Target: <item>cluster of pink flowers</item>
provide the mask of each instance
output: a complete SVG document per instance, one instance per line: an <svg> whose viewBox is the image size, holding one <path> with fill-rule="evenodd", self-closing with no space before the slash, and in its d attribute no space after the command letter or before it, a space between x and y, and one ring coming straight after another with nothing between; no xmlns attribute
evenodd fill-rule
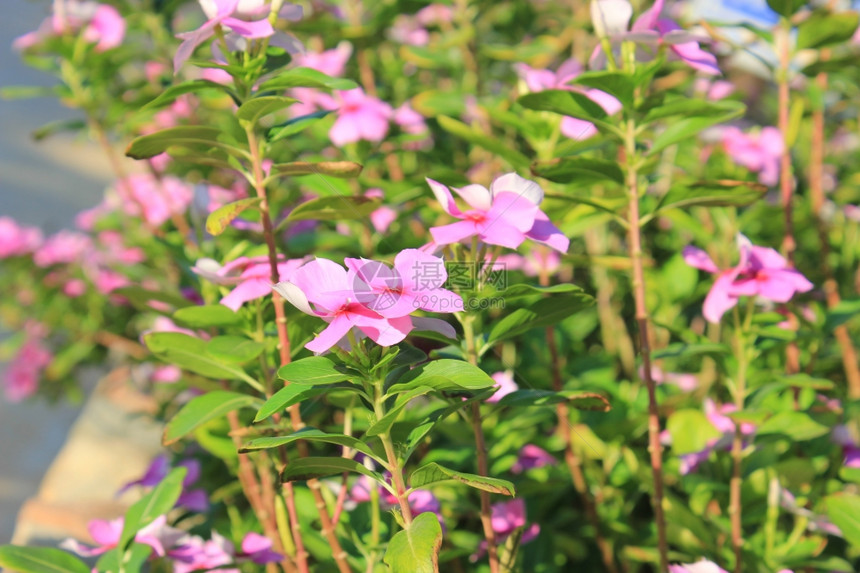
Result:
<svg viewBox="0 0 860 573"><path fill-rule="evenodd" d="M31 253L39 247L42 243L42 233L37 227L31 227L21 226L13 219L3 215L0 219L0 260L12 257L27 255Z"/></svg>
<svg viewBox="0 0 860 573"><path fill-rule="evenodd" d="M734 162L758 174L758 179L760 183L770 186L775 186L779 182L780 161L785 148L781 132L776 127L765 127L756 133L750 132L746 133L735 127L728 127L722 130L722 142L726 152Z"/></svg>
<svg viewBox="0 0 860 573"><path fill-rule="evenodd" d="M787 303L797 292L809 292L814 286L801 273L790 267L784 257L773 249L755 246L744 236L739 234L737 242L740 254L739 264L732 268L721 271L706 252L690 245L683 250L684 261L691 266L718 275L704 303L703 310L704 317L710 322L718 323L725 312L734 307L741 296L756 296L778 303Z"/></svg>
<svg viewBox="0 0 860 573"><path fill-rule="evenodd" d="M240 257L224 265L212 259L200 259L192 269L197 274L216 284L227 286L234 286L233 290L221 299L222 304L236 311L246 302L264 297L270 294L272 287L270 261L266 255L254 257ZM305 262L305 259L280 259L277 264L278 272L281 277L288 277Z"/></svg>
<svg viewBox="0 0 860 573"><path fill-rule="evenodd" d="M95 45L96 51L104 51L120 46L125 36L126 24L119 12L112 6L91 1L71 0L54 0L52 16L44 20L38 29L16 39L13 44L16 49L23 50L38 45L51 38L61 36L68 33L82 33L84 40Z"/></svg>
<svg viewBox="0 0 860 573"><path fill-rule="evenodd" d="M3 382L5 398L11 402L19 402L34 394L38 388L43 369L48 366L53 358L52 353L42 342L47 333L45 328L40 324L33 322L28 322L23 330L25 339L5 373Z"/></svg>
<svg viewBox="0 0 860 573"><path fill-rule="evenodd" d="M346 269L331 260L318 258L303 265L274 287L277 292L302 312L319 317L330 324L306 347L316 353L325 352L354 330L358 336L367 336L382 346L397 344L413 329L437 331L451 338L456 336L454 329L446 322L439 319L410 316L417 310L453 313L463 308L461 296L441 287L447 279L447 272L442 259L415 249L405 249L395 257L393 269L384 263L365 259L345 259Z"/></svg>
<svg viewBox="0 0 860 573"><path fill-rule="evenodd" d="M241 544L241 550L237 552L231 542L216 532L212 532L211 539L207 540L167 525L166 516L160 516L136 534L135 541L152 547L154 555L172 561L174 572L183 573L216 569L225 573L239 573L240 569L223 567L248 561L260 565L281 561L283 556L273 551L271 540L259 534L252 532L246 534ZM88 530L96 546L92 547L83 544L73 539L66 539L60 546L84 557L91 557L101 555L116 547L120 539L124 522L123 517L113 520L94 520L89 523Z"/></svg>
<svg viewBox="0 0 860 573"><path fill-rule="evenodd" d="M476 236L484 243L517 249L527 238L547 245L563 253L567 252L569 240L549 219L539 207L544 195L543 189L535 182L525 179L513 172L495 178L489 189L477 184L471 184L454 190L471 208L463 211L457 205L448 187L432 180L426 179L445 212L461 221L429 229L436 246L451 244Z"/></svg>
<svg viewBox="0 0 860 573"><path fill-rule="evenodd" d="M416 46L426 46L430 41L430 35L428 28L432 26L437 26L451 23L453 18L453 12L451 7L447 5L434 3L424 7L413 15L402 14L396 17L390 31L391 39L399 43Z"/></svg>
<svg viewBox="0 0 860 573"><path fill-rule="evenodd" d="M552 89L575 91L583 94L602 107L609 116L621 111L622 105L615 97L600 90L569 85L569 82L573 80L584 71L582 65L574 59L568 59L560 65L556 72L546 69L535 69L525 64L518 64L516 69L530 92L539 92ZM585 140L597 134L597 128L590 122L580 119L566 116L561 120L560 129L562 134L574 140Z"/></svg>
<svg viewBox="0 0 860 573"><path fill-rule="evenodd" d="M159 226L168 221L172 216L183 216L194 198L194 192L192 187L176 177L168 176L158 178L151 174L132 174L116 184L116 189L122 201L122 207L126 214L133 216L141 217L148 225Z"/></svg>

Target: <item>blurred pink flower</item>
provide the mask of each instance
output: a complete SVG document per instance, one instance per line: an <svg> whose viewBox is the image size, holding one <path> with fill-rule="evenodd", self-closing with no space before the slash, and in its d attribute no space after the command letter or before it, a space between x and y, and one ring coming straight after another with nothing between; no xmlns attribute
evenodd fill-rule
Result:
<svg viewBox="0 0 860 573"><path fill-rule="evenodd" d="M550 276L556 273L561 266L561 257L557 251L548 249L541 246L534 246L524 255L514 253L501 255L496 260L495 266L500 270L521 270L526 276L533 277L544 275Z"/></svg>
<svg viewBox="0 0 860 573"><path fill-rule="evenodd" d="M538 92L555 89L573 91L583 94L602 107L608 115L612 115L622 110L622 104L614 97L607 93L597 89L569 85L569 83L584 71L582 65L574 59L568 59L561 64L556 72L545 69L535 69L525 64L519 64L515 66L518 73L525 82L530 92ZM560 129L562 134L574 140L585 140L597 134L597 128L590 122L576 118L565 116L561 122Z"/></svg>
<svg viewBox="0 0 860 573"><path fill-rule="evenodd" d="M500 544L518 528L524 528L519 544L525 544L536 538L540 531L540 525L536 524L526 527L527 522L525 500L521 498L516 498L510 501L493 504L491 510L491 525L497 536L497 540ZM486 553L486 541L482 541L477 552L470 556L470 561L475 562Z"/></svg>
<svg viewBox="0 0 860 573"><path fill-rule="evenodd" d="M725 151L738 164L758 174L758 181L769 186L775 186L779 180L780 162L784 149L784 143L780 131L774 127L763 127L759 133L744 133L738 128L733 126L722 129L722 140Z"/></svg>
<svg viewBox="0 0 860 573"><path fill-rule="evenodd" d="M693 564L687 564L669 565L669 573L727 573L729 572L721 568L713 562L705 560L701 560Z"/></svg>
<svg viewBox="0 0 860 573"><path fill-rule="evenodd" d="M374 142L382 141L388 133L389 122L392 118L393 112L390 105L375 97L369 96L360 87L349 90L337 92L335 98L330 101L328 109L337 108L337 118L329 132L329 136L333 144L339 147L362 140Z"/></svg>
<svg viewBox="0 0 860 573"><path fill-rule="evenodd" d="M242 553L237 557L247 559L256 564L276 563L284 559L284 556L272 550L272 541L267 537L254 532L248 532L243 539L241 545Z"/></svg>
<svg viewBox="0 0 860 573"><path fill-rule="evenodd" d="M531 469L539 468L549 465L555 465L558 463L557 459L548 452L538 446L531 444L527 444L519 450L517 461L511 469L511 473L519 474Z"/></svg>
<svg viewBox="0 0 860 573"><path fill-rule="evenodd" d="M570 242L539 208L543 195L543 190L537 183L525 179L514 173L508 173L495 179L489 189L477 184L471 184L455 190L472 209L462 212L457 205L448 187L430 179L426 179L437 199L448 214L461 221L429 229L435 245L443 245L454 243L475 236L486 243L515 249L527 238L546 244L559 251L566 252Z"/></svg>
<svg viewBox="0 0 860 573"><path fill-rule="evenodd" d="M36 266L45 267L57 264L66 264L80 262L86 254L91 252L93 248L92 240L86 235L73 231L63 230L51 236L35 251L33 259Z"/></svg>
<svg viewBox="0 0 860 573"><path fill-rule="evenodd" d="M47 333L43 325L32 321L25 324L24 330L25 340L7 368L3 381L4 395L7 400L14 403L20 402L34 394L38 389L43 369L48 366L53 359L53 355L47 346L42 342Z"/></svg>
<svg viewBox="0 0 860 573"><path fill-rule="evenodd" d="M15 220L7 216L0 216L0 259L28 254L32 252L40 246L42 242L42 233L38 228L32 227L19 226Z"/></svg>
<svg viewBox="0 0 860 573"><path fill-rule="evenodd" d="M786 303L798 292L807 292L814 287L799 271L789 267L787 261L777 252L770 248L754 246L745 236L739 234L737 242L740 253L739 263L735 267L721 271L706 253L700 249L690 246L685 247L683 251L684 260L688 265L718 275L703 305L703 314L709 322L718 323L725 312L734 307L741 296L757 296L779 303Z"/></svg>
<svg viewBox="0 0 860 573"><path fill-rule="evenodd" d="M192 269L195 273L217 284L224 285L236 285L232 291L221 299L222 304L236 311L246 302L267 296L271 293L272 286L271 275L271 268L268 257L264 255L252 258L240 257L222 266L218 262L211 259L200 259ZM279 276L283 279L287 278L304 263L304 259L280 260L277 265Z"/></svg>
<svg viewBox="0 0 860 573"><path fill-rule="evenodd" d="M496 391L491 396L486 399L486 402L491 403L495 403L505 396L519 389L519 388L511 374L502 371L494 373L491 377L497 384L495 385Z"/></svg>
<svg viewBox="0 0 860 573"><path fill-rule="evenodd" d="M215 569L220 573L239 573L238 569L223 568L224 565L228 565L234 562L234 547L232 543L213 530L211 540L205 540L200 537L187 535L178 540L175 547L168 552L168 556L173 560L173 573L189 573L193 571L207 571Z"/></svg>
<svg viewBox="0 0 860 573"><path fill-rule="evenodd" d="M683 373L665 372L658 366L652 364L651 371L651 377L654 382L658 384L662 384L666 383L675 385L681 390L685 392L690 392L694 390L698 387L698 380L695 374ZM644 368L640 366L639 371L640 377L644 378Z"/></svg>
<svg viewBox="0 0 860 573"><path fill-rule="evenodd" d="M159 226L168 221L171 217L184 215L193 199L193 188L178 178L171 176L166 176L158 179L153 174L132 174L116 184L116 189L123 202L123 209L128 215L141 217L150 225Z"/></svg>
<svg viewBox="0 0 860 573"><path fill-rule="evenodd" d="M95 547L90 547L70 538L63 541L59 546L83 557L91 557L101 555L118 545L125 520L121 517L114 520L93 520L89 522L88 527L89 533L96 545ZM134 540L139 543L151 546L157 556L163 556L167 555L167 550L180 540L184 533L167 525L165 516L160 516L139 531L135 536Z"/></svg>
<svg viewBox="0 0 860 573"><path fill-rule="evenodd" d="M389 227L397 218L398 212L389 206L383 205L373 211L370 215L371 222L375 230L379 233L385 233ZM381 189L375 188L365 191L365 197L372 198L384 199L384 195Z"/></svg>
<svg viewBox="0 0 860 573"><path fill-rule="evenodd" d="M341 41L336 48L320 52L307 52L295 55L292 62L301 67L305 67L316 70L333 77L339 77L343 75L347 63L352 53L352 45L345 41ZM320 108L331 109L336 106L330 96L314 88L294 88L290 94L300 102L290 107L290 114L295 117L311 114Z"/></svg>
<svg viewBox="0 0 860 573"><path fill-rule="evenodd" d="M94 43L98 52L121 46L125 34L126 24L119 12L112 6L91 1L69 0L54 0L52 16L45 20L38 29L16 39L13 43L13 47L18 50L23 50L39 44L49 38L69 33L76 33L82 30L83 39L89 43Z"/></svg>

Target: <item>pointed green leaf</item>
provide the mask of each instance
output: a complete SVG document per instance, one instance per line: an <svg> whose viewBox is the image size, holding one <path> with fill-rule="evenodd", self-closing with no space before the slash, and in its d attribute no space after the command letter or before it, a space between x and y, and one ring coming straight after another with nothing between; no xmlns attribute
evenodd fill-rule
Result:
<svg viewBox="0 0 860 573"><path fill-rule="evenodd" d="M124 550L134 538L137 532L151 523L158 517L165 514L175 506L183 490L183 481L187 472L187 468L179 466L172 469L166 477L162 480L147 494L131 506L126 513L118 547Z"/></svg>
<svg viewBox="0 0 860 573"><path fill-rule="evenodd" d="M48 123L33 131L31 135L37 142L55 134L68 131L79 131L85 128L86 124L83 120L77 119L73 119L69 120L61 120Z"/></svg>
<svg viewBox="0 0 860 573"><path fill-rule="evenodd" d="M550 326L559 322L575 313L592 305L594 299L588 295L583 293L561 296L547 297L526 308L521 308L516 310L497 321L491 329L486 344L487 348L502 340L513 338L534 328Z"/></svg>
<svg viewBox="0 0 860 573"><path fill-rule="evenodd" d="M497 406L502 407L526 407L552 405L563 402L568 402L572 407L582 410L608 411L612 408L607 398L600 394L584 391L564 391L556 392L548 390L532 389L526 389L515 391L505 395L498 401Z"/></svg>
<svg viewBox="0 0 860 573"><path fill-rule="evenodd" d="M219 129L205 126L177 126L135 138L126 149L126 155L135 159L148 159L166 151L173 146L204 148L218 148L238 158L251 159L246 151L218 141L218 137L221 133Z"/></svg>
<svg viewBox="0 0 860 573"><path fill-rule="evenodd" d="M623 185L624 175L618 163L614 161L585 157L562 157L550 160L533 162L531 166L531 172L535 175L560 183L567 183L576 186L589 186L598 183L611 182Z"/></svg>
<svg viewBox="0 0 860 573"><path fill-rule="evenodd" d="M618 136L618 130L609 120L606 111L598 104L582 93L565 90L546 90L541 92L531 93L520 97L518 101L523 107L539 111L547 111L592 122L601 131Z"/></svg>
<svg viewBox="0 0 860 573"><path fill-rule="evenodd" d="M345 472L358 473L369 477L383 484L385 480L382 475L369 469L362 464L352 459L329 457L308 457L290 461L283 473L282 480L286 482L291 481L301 481L341 474Z"/></svg>
<svg viewBox="0 0 860 573"><path fill-rule="evenodd" d="M825 499L827 514L831 522L840 529L845 539L856 549L860 548L860 496L846 493L840 493L829 496Z"/></svg>
<svg viewBox="0 0 860 573"><path fill-rule="evenodd" d="M291 362L281 367L278 371L278 376L292 384L313 385L327 385L347 380L351 377L342 367L336 364L328 356L314 356Z"/></svg>
<svg viewBox="0 0 860 573"><path fill-rule="evenodd" d="M778 14L787 18L791 17L796 12L806 3L806 0L766 0L768 7L769 7Z"/></svg>
<svg viewBox="0 0 860 573"><path fill-rule="evenodd" d="M411 475L409 480L411 488L419 488L439 482L452 480L458 481L476 489L509 496L515 496L515 489L513 484L505 480L456 471L434 463L430 463L415 470Z"/></svg>
<svg viewBox="0 0 860 573"><path fill-rule="evenodd" d="M241 199L222 206L210 213L205 223L206 231L215 236L219 235L224 232L231 222L239 216L244 211L259 204L263 199L254 197Z"/></svg>
<svg viewBox="0 0 860 573"><path fill-rule="evenodd" d="M240 122L245 122L251 125L255 125L264 117L271 114L285 109L297 101L292 98L281 96L264 96L251 99L243 103L239 108L237 112L237 117Z"/></svg>
<svg viewBox="0 0 860 573"><path fill-rule="evenodd" d="M291 176L314 175L323 175L341 178L353 178L358 176L364 167L360 164L352 161L307 162L303 161L293 162L273 165L270 170L271 176Z"/></svg>
<svg viewBox="0 0 860 573"><path fill-rule="evenodd" d="M496 296L499 294L503 294L506 301L509 301L525 297L539 295L566 294L575 292L578 293L584 292L582 288L576 285L569 283L564 283L548 286L541 286L524 283L518 283L503 290L494 292L489 296Z"/></svg>
<svg viewBox="0 0 860 573"><path fill-rule="evenodd" d="M667 429L672 438L672 448L673 454L682 455L702 451L707 445L709 441L720 437L721 433L710 423L704 413L699 410L691 409L676 410L667 420Z"/></svg>
<svg viewBox="0 0 860 573"><path fill-rule="evenodd" d="M265 344L242 336L227 335L213 337L206 345L206 351L208 355L212 356L221 361L236 364L242 364L250 361L258 357L266 348Z"/></svg>
<svg viewBox="0 0 860 573"><path fill-rule="evenodd" d="M67 552L59 549L48 547L30 547L11 545L2 545L0 549L0 567L22 573L90 573L90 568L83 561Z"/></svg>
<svg viewBox="0 0 860 573"><path fill-rule="evenodd" d="M496 382L481 369L465 361L450 359L440 359L431 361L410 370L388 389L387 395L392 395L422 386L426 386L438 390L481 390L493 386Z"/></svg>
<svg viewBox="0 0 860 573"><path fill-rule="evenodd" d="M403 530L394 535L388 545L383 560L393 573L407 572L414 573L439 573L438 562L438 553L442 543L442 529L434 512L425 512L416 516L411 523Z"/></svg>
<svg viewBox="0 0 860 573"><path fill-rule="evenodd" d="M436 118L440 126L450 133L471 143L487 150L501 157L518 169L526 169L531 161L524 155L500 139L449 117L440 115Z"/></svg>
<svg viewBox="0 0 860 573"><path fill-rule="evenodd" d="M261 405L262 401L255 397L228 391L214 391L194 398L184 405L180 410L166 425L163 437L163 445L170 445L193 431L198 427L209 421L241 408L257 408Z"/></svg>
<svg viewBox="0 0 860 573"><path fill-rule="evenodd" d="M117 546L101 555L96 564L95 570L110 573L114 573L120 571L120 563L122 563L126 571L131 572L138 571L142 571L145 563L151 554L153 550L152 546L142 543L132 542L130 546L126 551L121 553Z"/></svg>
<svg viewBox="0 0 860 573"><path fill-rule="evenodd" d="M149 350L164 361L209 378L243 380L256 389L262 389L258 381L250 377L241 367L220 361L206 353L207 341L183 333L171 332L155 332L144 335L144 341Z"/></svg>
<svg viewBox="0 0 860 573"><path fill-rule="evenodd" d="M793 441L804 441L814 439L820 437L829 433L830 429L826 426L816 421L806 413L797 411L783 411L776 414L769 419L757 429L757 436L764 436L770 434L776 434L783 435L789 438Z"/></svg>
<svg viewBox="0 0 860 573"><path fill-rule="evenodd" d="M363 442L353 437L342 434L326 433L318 429L310 427L306 427L298 431L286 436L263 437L250 440L242 445L239 453L245 453L252 450L265 449L286 445L298 440L304 440L335 444L353 449L371 457L377 461L381 461L372 449Z"/></svg>
<svg viewBox="0 0 860 573"><path fill-rule="evenodd" d="M234 326L240 323L242 319L238 314L231 309L221 304L216 304L212 305L190 306L178 310L173 314L173 318L184 326L191 328L206 328Z"/></svg>
<svg viewBox="0 0 860 573"><path fill-rule="evenodd" d="M652 219L658 213L669 209L699 206L747 206L761 199L767 191L767 186L753 182L725 180L717 181L702 181L686 185L682 184L673 186L661 199L655 211L643 218L643 225Z"/></svg>
<svg viewBox="0 0 860 573"><path fill-rule="evenodd" d="M171 103L176 100L179 96L190 93L196 93L204 90L215 89L232 95L232 91L227 85L223 85L209 80L197 79L170 86L157 97L143 106L141 111L163 106Z"/></svg>
<svg viewBox="0 0 860 573"><path fill-rule="evenodd" d="M650 149L647 154L653 155L658 153L667 147L696 136L708 127L742 116L747 108L743 103L733 101L721 102L725 108L723 112L704 116L686 117L673 122L663 131L656 136Z"/></svg>
<svg viewBox="0 0 860 573"><path fill-rule="evenodd" d="M329 221L354 220L367 216L379 207L381 203L378 199L373 199L365 197L345 196L333 196L312 199L301 204L291 211L286 220L288 222L307 220L324 220Z"/></svg>
<svg viewBox="0 0 860 573"><path fill-rule="evenodd" d="M633 102L634 93L636 86L634 78L627 74L619 71L590 71L577 75L569 84L586 86L591 88L595 88L611 95L620 101L625 108L631 107Z"/></svg>
<svg viewBox="0 0 860 573"><path fill-rule="evenodd" d="M293 118L271 128L268 133L269 141L273 143L302 131L326 116L333 112L329 110L320 110L313 113Z"/></svg>
<svg viewBox="0 0 860 573"><path fill-rule="evenodd" d="M412 399L432 392L434 388L427 386L421 386L407 390L404 388L403 393L399 395L393 407L380 419L368 428L365 433L365 437L374 437L383 434L388 433L395 423L400 414ZM393 394L394 386L389 392L389 396Z"/></svg>
<svg viewBox="0 0 860 573"><path fill-rule="evenodd" d="M297 87L306 87L337 90L349 90L358 86L354 81L343 78L334 78L316 70L303 67L298 67L283 72L277 76L262 83L259 87L257 93L264 93L274 91L282 91L286 89Z"/></svg>
<svg viewBox="0 0 860 573"><path fill-rule="evenodd" d="M737 109L739 104L733 101L710 101L702 99L683 97L672 99L665 99L657 106L651 107L641 122L646 124L670 117L680 116L685 117L707 117L732 112Z"/></svg>
<svg viewBox="0 0 860 573"><path fill-rule="evenodd" d="M271 416L276 413L281 412L292 405L325 393L333 387L324 385L316 386L310 386L299 384L289 384L282 388L277 392L262 405L253 421L258 422Z"/></svg>

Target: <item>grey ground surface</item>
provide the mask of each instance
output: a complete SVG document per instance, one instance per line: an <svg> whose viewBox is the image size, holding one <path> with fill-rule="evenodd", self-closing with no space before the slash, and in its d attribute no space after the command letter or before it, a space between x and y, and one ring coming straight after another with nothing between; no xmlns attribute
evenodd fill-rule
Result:
<svg viewBox="0 0 860 573"><path fill-rule="evenodd" d="M0 101L0 215L9 215L24 223L37 225L47 232L71 226L75 212L98 203L108 177L99 156L90 148L64 138L35 143L29 133L51 120L74 117L74 113L48 98L22 101ZM44 475L61 448L82 406L47 406L41 403L8 404L0 396L0 544L9 542L13 533L16 516L22 503L35 494ZM50 85L53 81L48 75L26 67L10 47L14 38L37 27L51 6L47 0L2 0L3 15L0 19L0 86L19 85Z"/></svg>

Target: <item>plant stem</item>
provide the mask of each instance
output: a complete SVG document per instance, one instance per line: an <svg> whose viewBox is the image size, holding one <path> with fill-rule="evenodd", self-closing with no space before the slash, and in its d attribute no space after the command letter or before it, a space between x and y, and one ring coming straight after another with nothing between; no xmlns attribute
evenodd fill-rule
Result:
<svg viewBox="0 0 860 573"><path fill-rule="evenodd" d="M810 161L808 176L812 213L815 218L821 248L820 265L825 278L823 285L827 306L832 309L840 303L838 284L829 263L830 246L828 232L828 226L821 214L825 199L823 190L825 143L825 118L823 104L812 111L812 125ZM860 368L857 354L846 326L840 325L834 329L834 334L840 347L843 365L848 385L848 396L853 399L860 399ZM828 83L827 73L821 72L816 79L816 83L823 94L826 90ZM829 59L829 50L823 48L820 56L823 61Z"/></svg>
<svg viewBox="0 0 860 573"><path fill-rule="evenodd" d="M386 456L389 466L389 470L404 522L408 527L411 523L413 518L411 508L409 505L407 491L403 477L402 466L395 451L393 443L387 431L380 434L380 439L383 445ZM382 398L383 394L383 390L384 380L380 380L374 383L374 410L377 420L381 420L385 415L384 402Z"/></svg>
<svg viewBox="0 0 860 573"><path fill-rule="evenodd" d="M481 519L487 544L487 551L491 573L496 573L500 571L497 548L496 534L492 526L492 512L489 492L481 490L480 494L481 506ZM471 404L471 419L473 431L475 438L478 466L478 475L488 476L488 469L487 450L481 422L480 404L476 401ZM461 320L464 330L464 338L466 342L468 360L474 366L478 367L478 358L475 340L474 323L474 315L468 314Z"/></svg>
<svg viewBox="0 0 860 573"><path fill-rule="evenodd" d="M566 402L559 402L556 407L558 423L558 432L564 443L565 462L570 472L574 487L581 498L587 518L594 531L595 539L606 569L610 573L617 573L613 552L611 547L603 535L599 516L587 485L581 462L572 445L569 410ZM551 326L546 328L546 337L551 359L551 369L553 388L557 393L563 389L563 379L559 353L554 328ZM549 286L549 276L543 268L538 279L541 286Z"/></svg>
<svg viewBox="0 0 860 573"><path fill-rule="evenodd" d="M261 151L253 126L246 129L252 162L253 186L257 195L261 200L259 207L261 214L271 273L271 281L276 284L281 281L278 266L278 254L264 180ZM347 561L347 555L338 541L331 518L321 491L321 485L317 479L307 480L308 487L311 491L320 515L321 531L331 547L333 557L341 573L350 573L352 570ZM281 365L289 364L290 360L290 343L287 330L287 321L284 306L284 300L277 292L273 293ZM284 484L285 499L292 519L296 513L294 492L291 484ZM295 404L289 410L293 430L297 431L304 427L300 412L299 405ZM299 557L306 557L302 540L300 536L294 540ZM307 457L307 445L300 441L297 446L302 457ZM294 533L300 530L296 526ZM285 455L282 460L287 463Z"/></svg>
<svg viewBox="0 0 860 573"><path fill-rule="evenodd" d="M731 452L733 463L732 475L730 482L730 502L729 511L731 522L731 539L735 557L735 573L741 573L742 567L742 548L743 542L742 519L742 502L741 497L743 444L742 423L736 420ZM748 355L746 345L746 325L741 324L739 311L736 306L734 310L736 353L736 358L738 362L738 372L734 387L734 398L736 411L741 412L744 407L746 388L746 373L748 365ZM748 308L748 315L752 315L752 308Z"/></svg>
<svg viewBox="0 0 860 573"><path fill-rule="evenodd" d="M778 127L785 142L780 162L780 192L781 204L784 211L784 218L785 226L782 250L789 262L793 264L794 252L796 245L793 232L793 182L790 149L787 139L790 126L790 103L789 68L791 54L789 36L792 25L784 18L777 31L776 40L776 46L779 58L779 68L777 73L778 93Z"/></svg>
<svg viewBox="0 0 860 573"><path fill-rule="evenodd" d="M636 150L636 127L634 121L628 120L625 136L625 161L629 199L628 215L629 227L629 252L632 268L632 286L635 304L635 317L638 328L644 378L648 394L648 412L649 447L654 487L652 501L657 531L660 572L668 571L668 547L663 502L662 448L660 440L660 425L655 383L652 378L649 334L648 329L649 319L646 304L646 288L644 276L640 221L638 175L638 162Z"/></svg>

